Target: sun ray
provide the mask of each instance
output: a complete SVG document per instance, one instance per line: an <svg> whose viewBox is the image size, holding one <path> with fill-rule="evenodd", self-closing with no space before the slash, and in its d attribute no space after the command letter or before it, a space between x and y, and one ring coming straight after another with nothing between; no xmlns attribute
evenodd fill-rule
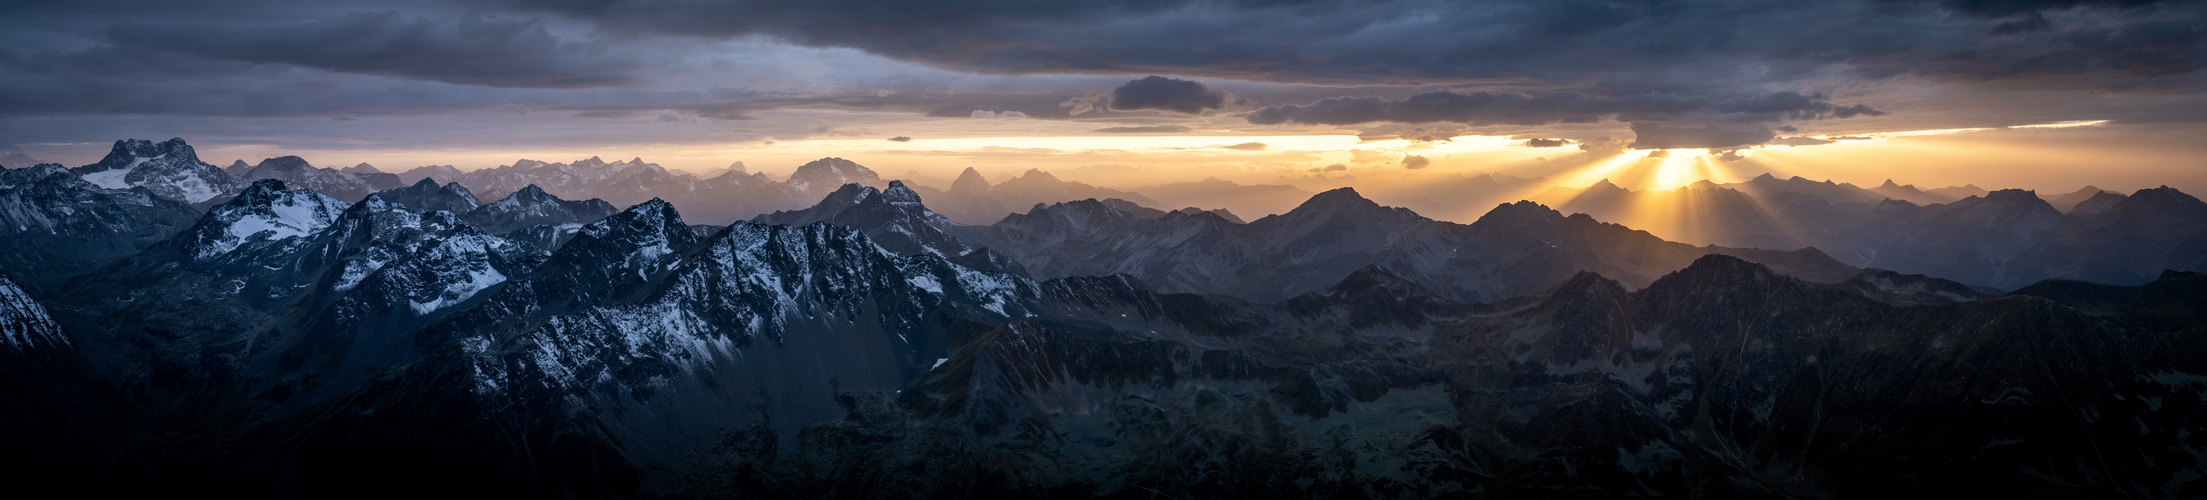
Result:
<svg viewBox="0 0 2207 500"><path fill-rule="evenodd" d="M1633 155L1625 152L1621 152L1610 156L1594 160L1561 175L1557 176L1556 185L1577 188L1582 188L1609 177L1628 164L1638 159L1638 155Z"/></svg>

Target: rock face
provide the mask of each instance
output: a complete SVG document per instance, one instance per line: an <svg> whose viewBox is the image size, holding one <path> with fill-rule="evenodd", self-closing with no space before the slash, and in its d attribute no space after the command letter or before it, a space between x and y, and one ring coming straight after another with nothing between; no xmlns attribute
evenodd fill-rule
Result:
<svg viewBox="0 0 2207 500"><path fill-rule="evenodd" d="M243 175L242 180L248 183L266 179L283 180L287 185L315 190L348 203L356 202L377 191L401 187L398 176L377 171L370 167L364 171L352 166L344 170L314 167L298 156L284 156L264 160Z"/></svg>
<svg viewBox="0 0 2207 500"><path fill-rule="evenodd" d="M182 201L155 196L148 188L108 189L89 183L57 165L50 164L0 172L0 237L0 270L17 278L21 286L39 294L52 292L66 280L139 252L190 227L200 214Z"/></svg>
<svg viewBox="0 0 2207 500"><path fill-rule="evenodd" d="M193 149L180 137L159 143L134 139L117 141L107 156L97 163L70 169L86 181L106 189L125 189L143 187L160 197L195 204L206 202L241 188L241 184L219 168L200 161Z"/></svg>
<svg viewBox="0 0 2207 500"><path fill-rule="evenodd" d="M585 224L612 215L618 211L612 204L596 199L573 201L561 199L531 185L498 201L479 206L461 216L467 221L495 234L501 234L531 226L546 225L554 227Z"/></svg>
<svg viewBox="0 0 2207 500"><path fill-rule="evenodd" d="M935 213L923 204L919 196L900 181L891 181L888 189L883 191L857 184L846 184L813 207L799 211L777 212L760 216L752 220L761 224L802 226L822 222L855 228L870 236L873 242L892 252L908 255L929 254L947 258L963 255L972 250L945 232L961 225Z"/></svg>
<svg viewBox="0 0 2207 500"><path fill-rule="evenodd" d="M374 193L375 196L387 202L401 205L418 212L444 211L456 214L465 214L483 205L466 187L454 182L440 185L433 179L425 178L410 186L388 189Z"/></svg>
<svg viewBox="0 0 2207 500"><path fill-rule="evenodd" d="M17 353L27 353L69 348L70 340L61 330L59 325L51 318L44 307L38 303L21 287L5 276L0 276L0 348Z"/></svg>

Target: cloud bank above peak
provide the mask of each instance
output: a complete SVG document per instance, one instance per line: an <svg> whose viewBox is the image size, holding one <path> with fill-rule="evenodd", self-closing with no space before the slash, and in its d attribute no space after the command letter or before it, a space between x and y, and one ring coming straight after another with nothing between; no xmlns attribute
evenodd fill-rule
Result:
<svg viewBox="0 0 2207 500"><path fill-rule="evenodd" d="M587 128L637 116L745 130L743 137L799 137L810 127L778 130L756 118L777 110L821 109L961 120L971 124L1032 119L1084 121L1077 130L1113 135L1249 130L1259 133L1318 133L1344 129L1367 139L1434 141L1471 133L1590 139L1635 130L1783 130L1786 125L1843 133L1864 127L1950 127L2099 119L2127 122L2193 122L2207 113L2207 2L2138 0L1736 2L1725 0L1651 2L1496 0L1275 0L1038 2L998 0L812 2L604 0L362 0L334 3L115 0L96 2L25 1L0 8L0 121L91 115L111 118L74 121L81 133L115 135L143 115L289 118L442 117L460 113L528 113L533 121ZM2005 104L2000 110L1924 95L1978 95ZM0 137L20 143L57 137ZM929 129L930 141L956 130Z"/></svg>

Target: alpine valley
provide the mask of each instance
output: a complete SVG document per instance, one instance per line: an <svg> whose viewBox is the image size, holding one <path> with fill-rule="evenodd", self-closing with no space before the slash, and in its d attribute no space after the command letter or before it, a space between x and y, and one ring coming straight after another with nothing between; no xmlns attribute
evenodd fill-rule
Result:
<svg viewBox="0 0 2207 500"><path fill-rule="evenodd" d="M318 167L295 155L218 168L175 140L121 140L95 165L9 165L0 175L0 438L9 446L0 476L28 497L150 497L186 492L236 497L1113 498L1359 498L1526 497L1860 498L1919 494L1982 497L2200 497L2207 486L2207 203L2172 188L2061 193L1885 185L1874 189L1792 177L1637 192L1604 182L1499 201L1467 223L1436 219L1341 188L1312 193L1218 182L1122 189L1062 180L1038 169L993 184L971 168L946 186L885 177L851 160L823 157L781 178L735 166L703 176L640 160L519 161L493 169ZM1203 204L1225 196L1274 197L1288 191L1302 200L1265 212ZM1431 205L1488 195L1432 190L1398 196ZM1546 180L1483 176L1458 185L1526 187Z"/></svg>

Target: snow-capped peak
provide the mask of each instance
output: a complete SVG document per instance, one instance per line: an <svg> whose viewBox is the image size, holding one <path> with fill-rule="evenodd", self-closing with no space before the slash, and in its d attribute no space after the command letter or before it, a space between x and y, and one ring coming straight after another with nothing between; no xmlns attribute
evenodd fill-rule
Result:
<svg viewBox="0 0 2207 500"><path fill-rule="evenodd" d="M330 225L348 208L348 204L318 192L306 189L290 190L279 180L270 179L256 182L232 200L210 210L197 229L193 255L195 259L204 260L219 256L254 242L276 242L310 235Z"/></svg>
<svg viewBox="0 0 2207 500"><path fill-rule="evenodd" d="M116 141L109 154L99 162L71 170L90 182L106 189L128 189L132 187L144 187L161 197L195 203L205 202L233 189L235 182L229 174L198 159L194 150L179 137L159 143L134 139Z"/></svg>

